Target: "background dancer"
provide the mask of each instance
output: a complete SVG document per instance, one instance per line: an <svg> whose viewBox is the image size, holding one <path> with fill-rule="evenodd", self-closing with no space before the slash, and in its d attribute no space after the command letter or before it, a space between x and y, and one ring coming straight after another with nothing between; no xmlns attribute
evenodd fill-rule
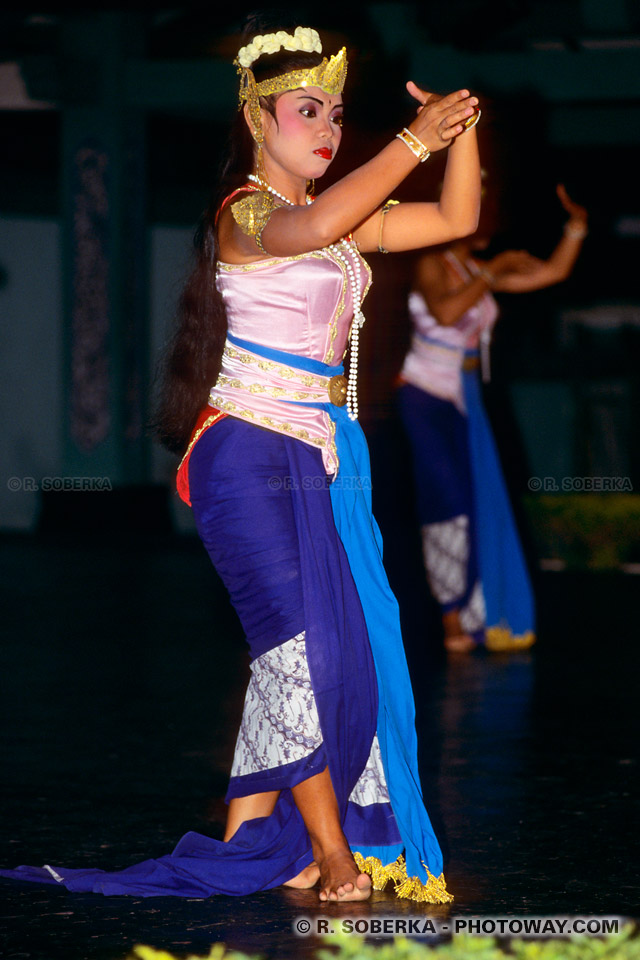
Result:
<svg viewBox="0 0 640 960"><path fill-rule="evenodd" d="M498 455L481 396L481 375L487 380L489 343L499 309L492 292L528 293L563 281L571 274L587 232L587 211L570 199L563 185L557 186L558 197L569 216L561 239L547 260L541 260L524 251L507 250L486 261L475 259L475 252L485 248L489 239L481 232L436 251L426 252L418 261L408 306L413 326L412 342L400 373L399 408L412 450L414 477L426 575L432 594L441 607L445 649L462 653L484 644L492 650L524 649L535 641L535 615L533 594Z"/></svg>

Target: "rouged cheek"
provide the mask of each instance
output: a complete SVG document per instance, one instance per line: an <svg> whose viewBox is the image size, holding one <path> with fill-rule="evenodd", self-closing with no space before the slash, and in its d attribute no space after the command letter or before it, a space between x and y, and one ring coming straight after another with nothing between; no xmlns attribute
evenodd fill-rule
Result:
<svg viewBox="0 0 640 960"><path fill-rule="evenodd" d="M278 122L279 132L286 137L292 136L297 137L308 131L309 124L308 119L302 116L296 111L291 112L284 110L278 115Z"/></svg>

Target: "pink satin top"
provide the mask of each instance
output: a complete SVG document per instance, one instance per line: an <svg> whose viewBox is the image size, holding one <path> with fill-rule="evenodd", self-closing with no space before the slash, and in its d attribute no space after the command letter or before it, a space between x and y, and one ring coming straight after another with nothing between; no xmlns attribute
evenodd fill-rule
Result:
<svg viewBox="0 0 640 960"><path fill-rule="evenodd" d="M225 301L229 332L240 339L338 367L347 349L354 309L350 267L362 301L371 283L370 269L353 244L344 243L337 246L347 262L327 248L285 258L277 258L240 265L218 263L216 284ZM227 341L220 375L210 394L209 404L231 415L300 439L321 449L327 473L335 473L337 468L332 421L326 412L303 404L329 401L327 386L329 378L308 373L264 359Z"/></svg>
<svg viewBox="0 0 640 960"><path fill-rule="evenodd" d="M401 380L453 403L463 412L465 408L462 375L465 351L478 349L481 341L487 342L498 315L498 308L494 297L487 292L454 324L445 326L439 323L430 311L422 294L413 290L409 296L408 307L413 326L413 334L410 348L405 358L400 376ZM478 269L472 260L463 265L448 250L443 255L451 269L463 280L467 281Z"/></svg>

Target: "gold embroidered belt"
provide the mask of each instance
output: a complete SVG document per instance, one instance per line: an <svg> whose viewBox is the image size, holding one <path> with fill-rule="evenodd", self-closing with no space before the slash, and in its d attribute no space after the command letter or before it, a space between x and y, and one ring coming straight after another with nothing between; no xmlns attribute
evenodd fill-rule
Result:
<svg viewBox="0 0 640 960"><path fill-rule="evenodd" d="M329 413L318 405L330 403L340 406L346 404L347 378L340 373L330 377L300 369L262 356L227 340L223 352L221 371L209 397L209 404L230 415L303 441L320 449L327 474L336 473L338 462L334 438L335 428Z"/></svg>

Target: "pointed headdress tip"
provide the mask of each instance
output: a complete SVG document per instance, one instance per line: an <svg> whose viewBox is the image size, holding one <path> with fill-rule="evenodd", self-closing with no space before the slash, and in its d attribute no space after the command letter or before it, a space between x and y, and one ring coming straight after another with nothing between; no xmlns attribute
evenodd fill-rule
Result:
<svg viewBox="0 0 640 960"><path fill-rule="evenodd" d="M327 64L325 65L322 77L322 82L318 84L323 91L331 95L342 93L346 79L348 64L346 47L343 46L338 54L334 55L327 61L322 62Z"/></svg>

